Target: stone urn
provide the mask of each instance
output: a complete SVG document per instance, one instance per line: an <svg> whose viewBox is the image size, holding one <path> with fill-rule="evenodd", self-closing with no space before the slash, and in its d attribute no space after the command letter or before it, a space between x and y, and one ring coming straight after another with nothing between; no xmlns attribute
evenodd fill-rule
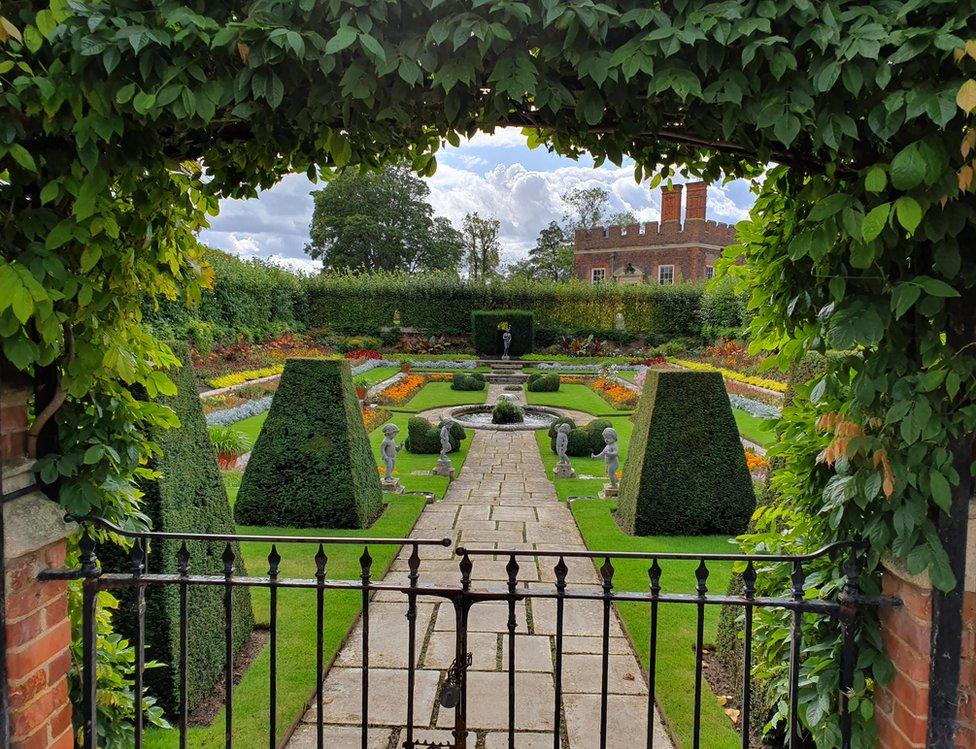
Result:
<svg viewBox="0 0 976 749"><path fill-rule="evenodd" d="M365 400L366 396L367 396L368 390L364 385L356 385L356 392L357 398L361 401Z"/></svg>

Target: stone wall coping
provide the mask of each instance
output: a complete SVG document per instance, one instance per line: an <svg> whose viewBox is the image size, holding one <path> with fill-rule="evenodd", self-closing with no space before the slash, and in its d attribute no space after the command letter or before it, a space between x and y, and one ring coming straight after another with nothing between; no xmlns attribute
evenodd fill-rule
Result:
<svg viewBox="0 0 976 749"><path fill-rule="evenodd" d="M927 591L932 589L932 585L928 573L926 572L915 574L909 572L904 562L888 552L884 552L881 557L881 563L885 570L901 580L909 583L919 588Z"/></svg>
<svg viewBox="0 0 976 749"><path fill-rule="evenodd" d="M12 560L34 552L66 538L77 530L77 524L65 522L63 509L38 490L3 504L4 535L4 559ZM25 459L2 464L4 493L8 493L32 485L34 481L33 460Z"/></svg>

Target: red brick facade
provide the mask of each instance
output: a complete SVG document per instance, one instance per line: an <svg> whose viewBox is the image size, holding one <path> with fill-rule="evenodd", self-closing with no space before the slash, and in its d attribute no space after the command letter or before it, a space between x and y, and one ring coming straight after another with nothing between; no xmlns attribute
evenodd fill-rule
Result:
<svg viewBox="0 0 976 749"><path fill-rule="evenodd" d="M884 609L882 616L882 632L886 651L894 664L895 674L891 684L876 691L875 710L879 749L924 749L926 743L930 670L932 593L927 581L912 576L890 565L883 582L883 594L901 598L903 606ZM963 635L963 650L960 677L958 722L955 743L959 749L973 749L976 745L976 624L976 592L966 590Z"/></svg>
<svg viewBox="0 0 976 749"><path fill-rule="evenodd" d="M708 277L708 268L713 267L723 248L735 241L735 230L731 225L705 220L707 185L699 182L662 189L662 221L605 228L576 232L574 252L574 276L581 281L590 282L602 279L594 277L594 270L603 269L603 280L626 283L641 282L659 283L661 266L673 266L673 282L704 280ZM682 187L687 191L687 209L683 225L680 211Z"/></svg>
<svg viewBox="0 0 976 749"><path fill-rule="evenodd" d="M33 523L35 515L22 507L18 518L16 504L57 506L35 493L18 499L3 507L5 539L4 548L5 622L7 685L9 704L10 747L14 749L69 749L73 748L72 709L69 701L67 677L71 664L70 644L71 636L66 582L38 582L37 575L41 570L64 567L66 546L63 533L49 533L36 546L25 546L28 541L24 523ZM24 460L24 441L27 425L27 391L4 389L0 395L0 465L3 471L4 491L14 491L33 482L32 462Z"/></svg>

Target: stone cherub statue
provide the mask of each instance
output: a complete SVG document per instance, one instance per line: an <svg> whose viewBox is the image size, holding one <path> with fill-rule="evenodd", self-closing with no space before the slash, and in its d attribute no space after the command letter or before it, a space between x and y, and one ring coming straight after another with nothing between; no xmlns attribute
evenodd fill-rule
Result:
<svg viewBox="0 0 976 749"><path fill-rule="evenodd" d="M510 330L506 329L503 333L502 337L503 345L503 359L510 359L509 350L512 339L512 334Z"/></svg>
<svg viewBox="0 0 976 749"><path fill-rule="evenodd" d="M619 448L617 444L618 437L616 431L612 427L608 427L601 432L605 443L604 449L600 453L592 454L593 458L603 458L604 460L606 473L609 480L608 488L614 493L618 488L617 474L619 462Z"/></svg>
<svg viewBox="0 0 976 749"><path fill-rule="evenodd" d="M441 448L438 460L434 470L434 474L453 477L454 470L448 454L452 450L451 437L451 428L453 424L452 420L446 417L441 420L439 433Z"/></svg>
<svg viewBox="0 0 976 749"><path fill-rule="evenodd" d="M382 483L386 491L401 491L399 481L395 476L397 453L402 449L403 445L397 445L395 439L400 430L395 424L388 424L383 427L384 438L380 448L380 454L385 466L385 471Z"/></svg>
<svg viewBox="0 0 976 749"><path fill-rule="evenodd" d="M576 475L571 466L567 453L569 438L569 434L572 428L571 424L563 422L556 427L555 448L558 460L554 470L555 476L561 478L572 478Z"/></svg>

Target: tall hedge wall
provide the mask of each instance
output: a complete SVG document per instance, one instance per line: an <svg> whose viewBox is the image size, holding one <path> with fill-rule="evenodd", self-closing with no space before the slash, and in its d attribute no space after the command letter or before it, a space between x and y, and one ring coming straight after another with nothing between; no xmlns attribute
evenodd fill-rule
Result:
<svg viewBox="0 0 976 749"><path fill-rule="evenodd" d="M721 373L714 372L667 371L649 370L637 413L627 464L621 484L618 512L623 528L637 535L672 534L684 535L737 534L745 529L756 505L753 486Z"/></svg>
<svg viewBox="0 0 976 749"><path fill-rule="evenodd" d="M349 334L367 332L392 324L395 312L399 310L401 326L421 329L434 334L469 334L470 310L518 309L533 312L536 326L602 330L613 330L616 312L623 313L628 331L670 337L699 336L702 328L702 298L706 288L700 284L682 284L673 286L564 283L524 280L467 281L450 275L409 275L387 274L353 275L327 274L303 280L305 325L310 328L323 327Z"/></svg>
<svg viewBox="0 0 976 749"><path fill-rule="evenodd" d="M158 479L142 482L143 499L141 509L148 516L155 531L233 534L234 522L195 385L186 344L170 344L183 362L181 370L171 374L178 388L178 395L159 400L174 410L181 426L152 436L163 454L149 467L161 473ZM222 673L224 662L224 631L223 590L215 586L191 586L189 594L188 707L191 712L210 692ZM179 706L179 603L177 586L149 587L146 592L146 629L147 657L167 664L165 668L149 669L145 675L146 685L169 715L177 714ZM223 544L191 543L190 554L193 574L223 575ZM246 641L254 625L249 588L234 588L234 642L237 649ZM181 543L174 541L156 541L147 561L150 573L177 574L176 555ZM134 635L134 616L119 616L114 620L124 636ZM239 547L234 546L237 574L246 574ZM128 569L127 562L120 553L112 568ZM123 594L123 606L132 598Z"/></svg>
<svg viewBox="0 0 976 749"><path fill-rule="evenodd" d="M510 356L519 356L534 352L534 313L520 310L476 310L471 312L471 327L472 343L477 353L483 355L501 355L505 351L502 339L503 331L499 329L500 325L507 324L512 336L509 351Z"/></svg>
<svg viewBox="0 0 976 749"><path fill-rule="evenodd" d="M380 482L352 382L349 362L317 359L288 359L269 412L245 470L235 508L236 519L241 524L306 528L364 528L378 515L382 507L382 494Z"/></svg>
<svg viewBox="0 0 976 749"><path fill-rule="evenodd" d="M203 349L219 344L235 342L242 338L254 341L262 341L287 331L300 330L304 324L300 316L304 299L301 279L294 274L258 260L244 261L217 250L207 250L205 257L215 274L213 288L204 291L198 304L189 306L182 300L163 301L158 308L148 307L143 314L159 336L189 341Z"/></svg>

